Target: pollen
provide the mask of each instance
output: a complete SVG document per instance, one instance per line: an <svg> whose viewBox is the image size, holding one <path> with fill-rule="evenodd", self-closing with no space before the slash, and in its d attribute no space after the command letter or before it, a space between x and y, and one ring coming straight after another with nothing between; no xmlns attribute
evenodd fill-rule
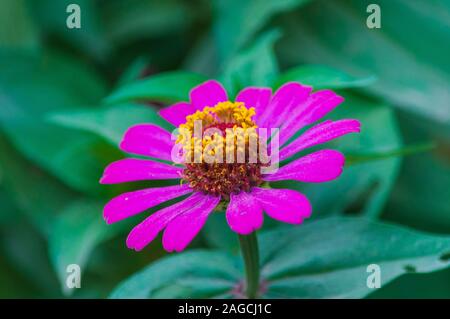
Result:
<svg viewBox="0 0 450 319"><path fill-rule="evenodd" d="M255 114L255 109L246 107L244 103L227 101L219 103L212 107L206 107L186 117L186 123L180 125L176 142L182 146L183 156L186 167L183 172L183 180L188 183L194 190L228 199L231 193L238 193L242 191L249 191L253 187L262 184L260 168L261 164L258 159L259 141L256 125L252 118Z"/></svg>

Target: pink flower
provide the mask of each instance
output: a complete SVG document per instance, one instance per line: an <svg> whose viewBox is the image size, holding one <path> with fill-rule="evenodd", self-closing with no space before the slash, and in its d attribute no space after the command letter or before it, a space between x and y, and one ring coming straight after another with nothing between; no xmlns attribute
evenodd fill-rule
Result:
<svg viewBox="0 0 450 319"><path fill-rule="evenodd" d="M168 252L184 250L204 225L208 217L220 202L226 205L226 219L231 229L239 234L248 234L260 228L263 223L263 211L272 218L289 224L299 224L311 215L311 205L306 197L297 191L286 189L273 189L264 187L267 182L290 180L313 183L327 182L337 178L342 172L345 160L340 152L333 150L321 150L299 158L281 167L274 173L261 173L262 163L223 163L187 162L182 165L175 165L163 162L172 160L172 151L176 143L182 144L185 150L190 148L192 140L179 137L176 141L171 138L171 133L153 124L139 124L128 129L120 145L122 151L161 160L157 161L142 159L123 159L108 165L100 183L110 184L144 180L159 180L166 179L183 180L179 185L146 189L123 194L111 200L104 208L104 218L108 224L122 220L173 199L190 194L186 198L173 205L159 210L148 217L131 231L127 239L127 246L138 251L144 248L163 230L163 246ZM248 87L241 91L234 102L229 102L226 91L218 82L210 80L192 89L190 93L190 102L180 102L161 110L159 115L175 126L191 132L193 120L201 120L205 128L215 128L221 131L238 127L279 128L279 162L288 159L299 152L313 146L327 142L346 134L360 131L360 123L352 118L336 121L327 120L307 130L299 137L291 141L292 137L301 129L319 120L343 102L343 98L329 89L312 93L312 88L293 82L285 84L273 94L270 88Z"/></svg>

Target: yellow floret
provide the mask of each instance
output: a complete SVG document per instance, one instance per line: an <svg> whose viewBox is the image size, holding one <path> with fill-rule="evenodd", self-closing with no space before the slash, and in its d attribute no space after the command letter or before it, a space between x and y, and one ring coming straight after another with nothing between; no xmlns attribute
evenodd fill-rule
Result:
<svg viewBox="0 0 450 319"><path fill-rule="evenodd" d="M213 107L207 107L186 117L186 123L180 125L179 132L176 143L181 143L185 152L185 160L198 163L204 161L205 154L211 156L223 154L224 157L227 152L234 152L231 154L237 154L237 152L245 152L251 138L257 138L256 125L252 118L255 114L255 108L247 108L244 103L227 101L218 103ZM224 123L227 127L223 135L216 133L209 136L194 136L194 129L201 123L201 135L206 128L220 128Z"/></svg>

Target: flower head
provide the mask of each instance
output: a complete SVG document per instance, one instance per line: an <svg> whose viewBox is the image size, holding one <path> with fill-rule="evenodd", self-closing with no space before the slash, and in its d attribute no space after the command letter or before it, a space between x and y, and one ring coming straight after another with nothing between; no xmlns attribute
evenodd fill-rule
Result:
<svg viewBox="0 0 450 319"><path fill-rule="evenodd" d="M133 229L127 239L127 247L140 251L163 230L163 246L168 251L181 251L190 243L204 225L208 217L221 202L226 206L226 219L231 229L240 234L249 234L262 226L264 212L272 218L286 223L299 224L311 215L311 205L304 195L295 190L267 188L267 183L286 180L315 183L330 181L342 174L345 158L340 152L333 150L320 150L292 161L278 168L279 164L307 148L324 143L346 134L360 131L360 124L357 120L347 119L336 121L327 120L306 130L299 138L292 138L299 130L319 120L343 102L343 98L328 89L312 93L312 88L295 82L286 83L273 94L270 88L249 87L241 91L234 101L229 101L226 92L218 82L210 80L192 89L190 93L190 103L180 102L160 111L160 116L178 128L175 139L169 131L152 124L144 124L133 126L126 132L120 147L124 152L150 157L157 160L127 158L110 164L105 170L101 183L108 184L144 180L180 179L179 185L145 189L123 194L113 199L105 206L104 217L108 224L116 222L173 199L188 195L188 197L171 206L158 210Z"/></svg>

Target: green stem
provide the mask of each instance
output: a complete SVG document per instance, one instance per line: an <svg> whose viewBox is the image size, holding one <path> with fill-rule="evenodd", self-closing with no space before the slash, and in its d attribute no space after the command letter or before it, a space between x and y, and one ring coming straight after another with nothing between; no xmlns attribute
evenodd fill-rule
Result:
<svg viewBox="0 0 450 319"><path fill-rule="evenodd" d="M401 148L388 151L384 151L375 153L357 154L347 154L347 158L346 165L351 165L363 163L373 161L398 157L411 155L431 150L437 146L433 143L419 143L421 144L408 145Z"/></svg>
<svg viewBox="0 0 450 319"><path fill-rule="evenodd" d="M247 235L239 235L239 238L242 255L244 260L246 276L245 293L249 299L253 299L257 297L259 286L259 278L260 274L259 263L259 257L258 244L256 234L256 232L252 232L251 234Z"/></svg>

